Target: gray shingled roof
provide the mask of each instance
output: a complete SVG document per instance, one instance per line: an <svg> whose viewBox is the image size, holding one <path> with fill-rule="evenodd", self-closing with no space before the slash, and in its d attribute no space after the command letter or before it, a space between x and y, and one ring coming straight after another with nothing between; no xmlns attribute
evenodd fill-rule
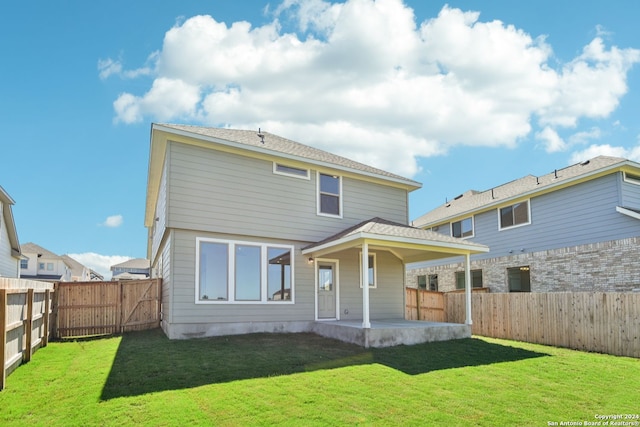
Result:
<svg viewBox="0 0 640 427"><path fill-rule="evenodd" d="M54 253L38 245L31 242L29 242L21 245L21 251L23 254L28 253L33 253L40 254L44 257L48 259L57 259L62 258Z"/></svg>
<svg viewBox="0 0 640 427"><path fill-rule="evenodd" d="M319 242L314 243L304 248L303 251L324 245L328 243L361 233L380 235L385 237L404 238L424 240L426 243L433 242L449 244L459 244L480 249L487 248L484 245L452 237L431 231L407 225L402 224L376 217L362 222L341 232L331 236Z"/></svg>
<svg viewBox="0 0 640 427"><path fill-rule="evenodd" d="M469 190L461 195L414 220L412 225L419 227L434 225L450 218L465 214L470 214L478 211L526 194L530 194L557 186L585 176L591 175L630 162L623 158L599 156L587 161L556 170L540 177L529 175L485 191Z"/></svg>
<svg viewBox="0 0 640 427"><path fill-rule="evenodd" d="M134 258L136 259L130 259L124 262L110 266L112 267L109 268L113 271L114 268L121 268L144 269L149 269L150 263L148 259Z"/></svg>
<svg viewBox="0 0 640 427"><path fill-rule="evenodd" d="M338 155L296 142L262 130L260 134L263 138L259 136L257 130L244 130L221 128L204 127L188 125L170 124L157 124L159 126L212 138L224 140L241 144L256 148L273 151L279 154L285 154L312 161L326 163L370 174L402 181L417 188L421 187L421 183L377 168L360 163Z"/></svg>

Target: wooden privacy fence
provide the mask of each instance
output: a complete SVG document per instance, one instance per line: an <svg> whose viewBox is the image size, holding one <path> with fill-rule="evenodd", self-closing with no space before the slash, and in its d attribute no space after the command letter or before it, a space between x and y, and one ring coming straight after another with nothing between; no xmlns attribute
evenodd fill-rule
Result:
<svg viewBox="0 0 640 427"><path fill-rule="evenodd" d="M589 292L527 293L487 293L474 290L472 297L472 334L522 341L623 356L640 357L640 293ZM452 323L465 323L465 293L440 293L414 289L407 289L406 319L414 320L442 321Z"/></svg>
<svg viewBox="0 0 640 427"><path fill-rule="evenodd" d="M459 290L447 293L426 290L413 288L406 288L406 305L405 318L408 320L420 320L436 322L448 322L447 318L445 298L449 295L455 293L464 295L464 290ZM489 288L473 288L473 293L489 292ZM463 315L464 313L464 305L463 307ZM464 323L464 320L459 323Z"/></svg>
<svg viewBox="0 0 640 427"><path fill-rule="evenodd" d="M55 314L56 336L62 338L121 333L131 331L158 328L160 323L161 279L150 279L146 280L129 280L106 282L56 282L56 305Z"/></svg>
<svg viewBox="0 0 640 427"><path fill-rule="evenodd" d="M50 333L49 314L51 309L52 285L47 283L16 279L0 278L0 391L5 387L6 377L23 362L28 362L35 351L39 348L47 345Z"/></svg>

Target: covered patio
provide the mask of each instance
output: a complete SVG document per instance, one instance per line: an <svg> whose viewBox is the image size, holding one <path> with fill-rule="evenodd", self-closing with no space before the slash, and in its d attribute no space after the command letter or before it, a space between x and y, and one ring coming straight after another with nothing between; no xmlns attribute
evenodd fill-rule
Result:
<svg viewBox="0 0 640 427"><path fill-rule="evenodd" d="M370 311L370 286L362 286L362 321L341 320L339 311L335 319L315 321L314 330L317 334L369 347L381 347L470 337L471 331L471 289L470 254L489 252L487 246L379 218L372 218L321 241L305 247L301 252L312 259L324 257L351 249L357 249L361 252L360 265L361 283L369 283L369 251L387 251L400 260L403 264L459 256L465 257L465 272L466 316L465 325L457 324L412 321L402 319L377 319Z"/></svg>

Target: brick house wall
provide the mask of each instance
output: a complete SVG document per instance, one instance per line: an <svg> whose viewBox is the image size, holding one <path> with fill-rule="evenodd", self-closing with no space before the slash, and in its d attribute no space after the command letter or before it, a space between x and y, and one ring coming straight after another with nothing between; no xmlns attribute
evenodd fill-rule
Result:
<svg viewBox="0 0 640 427"><path fill-rule="evenodd" d="M482 270L483 287L489 287L492 292L508 292L507 268L526 266L530 267L531 292L582 292L587 291L610 292L623 292L640 291L640 237L624 239L529 253L520 253L505 257L493 258L471 262L471 270ZM463 259L458 262L429 268L407 269L406 287L417 288L417 276L438 274L438 291L448 292L456 289L456 271L464 271Z"/></svg>

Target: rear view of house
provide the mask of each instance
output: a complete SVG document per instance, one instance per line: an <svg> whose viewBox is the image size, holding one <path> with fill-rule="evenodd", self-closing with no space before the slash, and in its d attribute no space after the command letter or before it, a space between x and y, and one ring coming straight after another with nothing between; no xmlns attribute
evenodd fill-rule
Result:
<svg viewBox="0 0 640 427"><path fill-rule="evenodd" d="M366 330L375 319L404 319L404 285L405 263L488 251L485 246L408 226L408 193L422 186L415 181L265 132L160 124L152 126L145 223L149 230L148 256L151 261L152 277L163 277L163 329L171 339L248 332L310 331L318 321L354 320Z"/></svg>

